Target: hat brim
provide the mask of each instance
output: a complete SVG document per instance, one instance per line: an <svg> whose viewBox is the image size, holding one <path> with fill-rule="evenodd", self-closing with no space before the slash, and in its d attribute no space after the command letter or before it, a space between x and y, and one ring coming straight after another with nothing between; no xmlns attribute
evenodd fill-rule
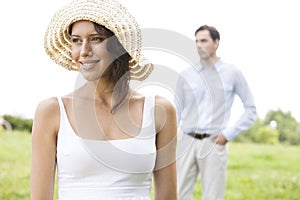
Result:
<svg viewBox="0 0 300 200"><path fill-rule="evenodd" d="M72 58L71 53L71 39L68 33L68 27L77 21L86 20L94 22L105 27L113 32L119 41L135 62L129 63L131 76L131 79L138 80L143 80L149 76L153 69L153 64L151 63L141 55L141 46L142 42L141 31L134 17L119 3L113 0L75 0L63 7L54 14L46 31L44 41L44 45L46 52L55 63L64 67L69 70L79 71L79 70Z"/></svg>

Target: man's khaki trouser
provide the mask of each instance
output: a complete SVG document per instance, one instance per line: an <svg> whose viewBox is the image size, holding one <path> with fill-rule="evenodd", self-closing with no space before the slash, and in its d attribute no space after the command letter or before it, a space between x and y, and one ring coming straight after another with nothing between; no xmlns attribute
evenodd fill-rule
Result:
<svg viewBox="0 0 300 200"><path fill-rule="evenodd" d="M211 138L197 139L185 134L180 138L178 140L177 165L178 193L179 200L193 200L194 187L199 175L200 175L202 194L203 200L223 200L224 198L226 183L227 159L227 145L218 145L213 142Z"/></svg>

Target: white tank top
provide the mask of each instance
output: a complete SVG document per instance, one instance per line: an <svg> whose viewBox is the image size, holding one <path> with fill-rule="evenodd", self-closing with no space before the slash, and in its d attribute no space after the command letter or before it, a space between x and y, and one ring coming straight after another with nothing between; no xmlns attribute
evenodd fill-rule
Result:
<svg viewBox="0 0 300 200"><path fill-rule="evenodd" d="M57 156L58 192L59 200L140 200L151 200L150 195L152 179L152 173L155 165L156 155L154 109L155 96L146 96L144 103L142 126L140 133L135 137L127 139L113 140L94 140L84 139L80 137L75 133L70 124L61 98L58 97L60 112L60 127L57 140Z"/></svg>

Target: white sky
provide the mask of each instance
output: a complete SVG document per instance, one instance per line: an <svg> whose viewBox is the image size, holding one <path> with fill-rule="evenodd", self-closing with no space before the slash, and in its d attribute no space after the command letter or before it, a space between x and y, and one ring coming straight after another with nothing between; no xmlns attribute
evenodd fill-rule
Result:
<svg viewBox="0 0 300 200"><path fill-rule="evenodd" d="M201 25L206 24L215 26L221 33L221 41L218 54L223 60L238 66L245 76L253 92L259 117L263 118L269 110L276 110L280 108L284 111L291 111L293 116L300 122L300 110L299 105L300 97L297 93L300 85L300 78L298 74L299 60L300 30L299 24L300 14L296 0L249 0L245 1L235 0L187 0L183 1L165 0L120 0L136 18L142 28L161 28L180 33L193 40L194 31ZM67 71L53 63L47 56L43 48L43 40L44 32L53 13L69 0L49 0L45 1L33 0L17 0L15 1L1 1L0 8L1 29L0 33L1 43L0 53L1 57L0 78L0 115L9 114L32 118L34 114L35 108L39 101L48 97L66 94L74 88L77 73ZM164 63L167 56L163 59L153 58L157 64ZM237 100L233 114L238 113L239 109Z"/></svg>

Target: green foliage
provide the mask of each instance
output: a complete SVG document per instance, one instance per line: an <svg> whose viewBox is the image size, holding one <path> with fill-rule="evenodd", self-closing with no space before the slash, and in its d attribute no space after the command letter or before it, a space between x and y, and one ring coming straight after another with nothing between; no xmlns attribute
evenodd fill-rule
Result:
<svg viewBox="0 0 300 200"><path fill-rule="evenodd" d="M278 130L279 134L279 142L283 143L292 144L300 144L300 128L299 130L300 125L297 121L291 114L290 112L284 112L280 109L276 111L269 111L265 118L264 123L266 125L270 124L271 122L275 122L276 126L276 130Z"/></svg>
<svg viewBox="0 0 300 200"><path fill-rule="evenodd" d="M13 130L26 131L31 132L32 128L33 120L31 119L26 119L21 117L9 115L4 115L3 118L8 121L11 125Z"/></svg>
<svg viewBox="0 0 300 200"><path fill-rule="evenodd" d="M257 134L258 130L262 125L262 123L260 119L257 119L254 123L250 128L250 129L247 130L241 134L237 137L236 137L234 141L237 142L242 142L246 143L253 142L257 139L255 139L255 135Z"/></svg>
<svg viewBox="0 0 300 200"><path fill-rule="evenodd" d="M275 130L268 126L262 126L257 130L257 134L255 139L257 143L274 144L278 144L279 142L278 138L279 132L276 130Z"/></svg>
<svg viewBox="0 0 300 200"><path fill-rule="evenodd" d="M278 136L279 134L277 130L275 130L268 126L264 125L264 123L259 119L257 119L253 125L246 131L238 136L235 140L235 142L242 142L246 143L253 142L257 143L274 144L278 144Z"/></svg>
<svg viewBox="0 0 300 200"><path fill-rule="evenodd" d="M266 116L264 120L258 118L252 126L246 131L238 136L234 141L237 142L250 142L270 144L275 144L282 143L296 145L300 144L300 124L296 120L291 114L290 112L283 112L281 109L276 111L269 111Z"/></svg>

